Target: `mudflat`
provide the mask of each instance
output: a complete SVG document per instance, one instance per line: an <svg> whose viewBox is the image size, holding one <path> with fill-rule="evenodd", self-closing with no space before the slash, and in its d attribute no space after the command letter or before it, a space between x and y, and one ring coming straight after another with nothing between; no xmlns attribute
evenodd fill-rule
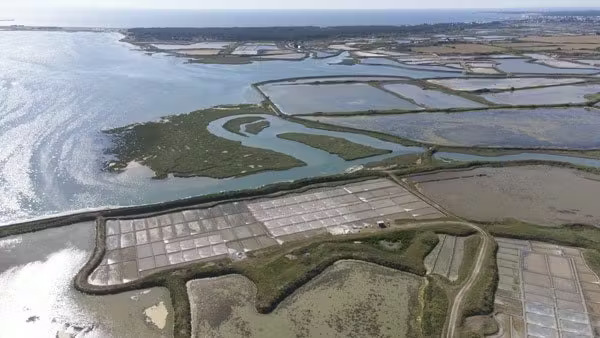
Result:
<svg viewBox="0 0 600 338"><path fill-rule="evenodd" d="M0 239L0 300L0 317L3 324L0 336L13 337L85 336L100 337L164 337L173 335L173 310L168 290L164 288L154 288L104 296L85 295L73 288L73 277L89 257L95 244L94 222L87 222ZM163 311L154 317L160 325L151 323L144 310L155 306Z"/></svg>
<svg viewBox="0 0 600 338"><path fill-rule="evenodd" d="M600 176L571 169L545 166L523 166L521 167L491 168L479 168L471 170L439 173L415 176L409 178L422 193L457 215L477 221L499 221L510 218L541 225L557 225L573 223L596 225L600 224L600 212L596 197L600 192Z"/></svg>
<svg viewBox="0 0 600 338"><path fill-rule="evenodd" d="M254 304L255 286L246 278L238 275L212 279L196 280L188 282L192 313L193 336L230 337L249 337L272 336L283 337L342 336L346 337L385 336L406 336L411 315L411 298L418 294L421 277L368 263L353 261L340 261L291 295L272 314L264 315L257 313Z"/></svg>

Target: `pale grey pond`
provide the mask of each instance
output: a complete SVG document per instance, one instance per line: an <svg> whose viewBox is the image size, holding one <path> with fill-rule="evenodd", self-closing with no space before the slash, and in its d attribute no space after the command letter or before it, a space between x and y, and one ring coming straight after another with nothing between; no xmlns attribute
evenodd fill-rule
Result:
<svg viewBox="0 0 600 338"><path fill-rule="evenodd" d="M597 131L600 127L600 110L592 108L566 108L564 109L543 109L531 110L503 109L454 113L414 113L395 115L361 116L349 117L309 117L309 119L340 126L377 131L395 135L403 138L441 145L525 148L561 148L594 149L600 148L600 137Z"/></svg>
<svg viewBox="0 0 600 338"><path fill-rule="evenodd" d="M188 64L185 59L160 54L148 55L120 41L122 35L109 33L20 32L1 31L0 36L0 161L0 224L31 218L83 209L152 203L222 191L252 188L275 182L338 173L356 165L385 157L376 157L360 162L341 162L338 157L309 148L273 141L273 135L297 126L278 124L243 142L258 142L273 149L294 153L310 165L281 172L269 172L233 179L218 180L206 178L172 178L155 181L145 167L131 168L120 175L101 171L109 140L101 130L134 123L149 121L170 114L187 112L220 104L258 103L262 97L252 88L251 83L294 77L339 75L349 77L357 75L423 78L446 77L453 74L400 68L362 65L348 66L329 65L345 58L346 54L327 59L308 59L300 62L274 61L237 65ZM393 154L415 152L421 149L396 147ZM358 142L369 144L377 141L364 139L354 139ZM347 133L342 137L355 137Z"/></svg>
<svg viewBox="0 0 600 338"><path fill-rule="evenodd" d="M399 66L400 66L400 62L391 59L379 57L370 57L368 58L359 59L361 64L382 65Z"/></svg>
<svg viewBox="0 0 600 338"><path fill-rule="evenodd" d="M528 59L499 59L497 68L502 71L509 73L538 74L594 74L600 72L598 69L572 69L551 67L537 63L533 63Z"/></svg>
<svg viewBox="0 0 600 338"><path fill-rule="evenodd" d="M555 78L533 77L516 77L514 78L465 78L439 79L429 80L429 82L455 90L466 91L474 91L482 89L499 90L507 90L512 88L516 89L530 87L537 87L579 83L585 81L585 79L579 78Z"/></svg>
<svg viewBox="0 0 600 338"><path fill-rule="evenodd" d="M482 97L491 102L510 105L525 105L534 104L539 105L550 104L583 103L587 101L586 96L600 93L600 84L591 84L589 85L570 85L542 88L527 89L481 95Z"/></svg>
<svg viewBox="0 0 600 338"><path fill-rule="evenodd" d="M22 219L87 208L150 203L231 189L248 188L285 179L294 179L333 172L316 168L299 176L278 176L257 180L248 179L238 186L235 180L214 181L200 178L181 181L175 179L158 181L132 172L117 175L101 171L108 140L100 130L149 120L175 113L183 113L220 104L257 103L262 98L250 85L255 82L292 77L342 75L406 76L417 78L447 76L441 73L385 67L358 65L352 67L331 65L331 61L342 60L345 55L327 59L309 59L299 62L279 61L259 62L243 65L188 64L185 59L161 54L148 55L121 41L122 35L110 33L23 32L2 31L0 35L0 146L0 224Z"/></svg>
<svg viewBox="0 0 600 338"><path fill-rule="evenodd" d="M274 84L261 87L262 91L269 97L282 113L290 115L315 113L320 112L330 113L343 112L355 112L371 110L390 110L394 109L411 110L421 109L422 108L398 97L369 85L361 83L353 83L351 84L322 84L282 85Z"/></svg>
<svg viewBox="0 0 600 338"><path fill-rule="evenodd" d="M415 85L403 83L395 83L393 84L387 84L382 87L386 89L413 100L418 104L430 108L452 108L456 107L461 108L469 108L484 107L484 105L458 96L452 95L436 90L427 90Z"/></svg>

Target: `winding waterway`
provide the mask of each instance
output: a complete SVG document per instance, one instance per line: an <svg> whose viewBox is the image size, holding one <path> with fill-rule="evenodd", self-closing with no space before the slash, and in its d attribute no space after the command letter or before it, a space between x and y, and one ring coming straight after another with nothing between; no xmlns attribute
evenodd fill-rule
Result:
<svg viewBox="0 0 600 338"><path fill-rule="evenodd" d="M419 148L406 148L358 135L309 130L299 125L268 116L273 125L258 135L246 138L223 131L219 121L211 125L211 131L220 136L241 141L245 144L290 153L309 164L305 167L279 172L269 172L233 179L220 180L200 178L153 180L145 167L133 168L119 175L101 171L105 157L103 153L109 141L101 130L156 119L161 116L187 112L220 104L257 103L262 99L250 84L257 82L292 77L339 75L383 75L422 78L455 76L457 74L390 67L359 65L352 66L332 65L346 56L320 60L257 62L245 65L224 65L190 64L183 59L161 54L148 55L119 40L122 36L112 33L20 32L1 31L0 36L0 163L0 224L83 209L151 203L228 190L251 188L274 182L342 172L353 166L398 154L419 151ZM309 132L345 137L352 141L393 150L392 154L344 163L336 156L289 141L275 139L275 134L285 131Z"/></svg>
<svg viewBox="0 0 600 338"><path fill-rule="evenodd" d="M257 62L245 65L223 65L189 64L183 59L160 54L148 55L120 41L122 35L110 33L25 32L2 31L0 35L0 175L0 224L22 219L87 208L156 202L235 188L253 187L281 179L276 175L270 180L244 178L239 186L231 180L189 179L151 180L146 174L138 175L135 170L119 175L102 172L103 154L108 140L101 130L131 123L152 120L164 115L187 112L220 104L260 102L261 98L251 86L254 82L291 77L334 75L385 75L421 77L447 76L431 72L368 66L353 66L329 65L337 59ZM324 172L319 167L300 175L310 176ZM299 175L287 175L284 179L295 179Z"/></svg>

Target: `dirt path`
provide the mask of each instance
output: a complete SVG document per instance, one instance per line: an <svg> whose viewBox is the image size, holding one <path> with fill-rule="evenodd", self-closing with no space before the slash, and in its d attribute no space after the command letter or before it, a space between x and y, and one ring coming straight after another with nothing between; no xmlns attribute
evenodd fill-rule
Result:
<svg viewBox="0 0 600 338"><path fill-rule="evenodd" d="M467 226L473 229L479 233L483 239L479 249L474 268L467 280L456 295L454 299L445 331L445 338L454 338L456 335L456 329L459 325L460 315L460 308L464 297L468 291L477 281L485 259L485 254L493 239L492 239L490 235L474 224L461 219L457 217L458 221L447 221L437 222L437 224L443 223L446 224L454 224ZM393 175L389 174L391 179L411 192L424 201L428 203L441 212L446 215L456 217L419 192L412 188L407 184L403 182ZM431 223L419 223L420 226L426 226ZM409 226L415 226L412 224L406 224Z"/></svg>
<svg viewBox="0 0 600 338"><path fill-rule="evenodd" d="M485 254L491 242L490 236L477 226L469 223L469 226L479 232L483 238L483 242L480 248L475 266L467 281L456 295L452 304L446 332L446 338L454 338L456 334L456 328L459 324L460 306L465 295L468 291L477 281L485 258Z"/></svg>

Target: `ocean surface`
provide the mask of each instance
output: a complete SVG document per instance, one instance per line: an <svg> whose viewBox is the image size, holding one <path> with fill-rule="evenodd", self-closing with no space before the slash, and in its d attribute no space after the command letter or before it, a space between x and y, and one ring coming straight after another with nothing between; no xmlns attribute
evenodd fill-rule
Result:
<svg viewBox="0 0 600 338"><path fill-rule="evenodd" d="M398 75L418 78L456 75L445 73L364 65L346 66L328 64L338 62L345 56L319 60L258 62L246 65L223 65L189 64L183 59L161 54L149 55L128 44L118 41L123 37L118 33L64 32L32 32L0 31L0 171L0 224L52 214L88 208L150 203L221 191L254 187L269 183L343 171L338 162L324 159L300 170L253 175L238 179L220 180L201 178L154 180L141 168L121 174L106 173L101 170L106 157L103 153L109 143L103 129L152 120L170 114L183 113L220 104L250 103L259 101L260 97L251 86L254 82L300 76L342 75ZM307 147L303 152L307 156L311 148Z"/></svg>
<svg viewBox="0 0 600 338"><path fill-rule="evenodd" d="M296 10L125 10L114 10L66 9L62 10L44 9L14 12L6 11L0 13L0 19L11 19L15 21L0 21L0 25L54 26L69 27L92 27L115 28L148 27L249 27L272 26L305 26L309 25L320 26L365 25L402 25L429 24L451 22L484 22L521 17L517 14L499 13L480 10Z"/></svg>

